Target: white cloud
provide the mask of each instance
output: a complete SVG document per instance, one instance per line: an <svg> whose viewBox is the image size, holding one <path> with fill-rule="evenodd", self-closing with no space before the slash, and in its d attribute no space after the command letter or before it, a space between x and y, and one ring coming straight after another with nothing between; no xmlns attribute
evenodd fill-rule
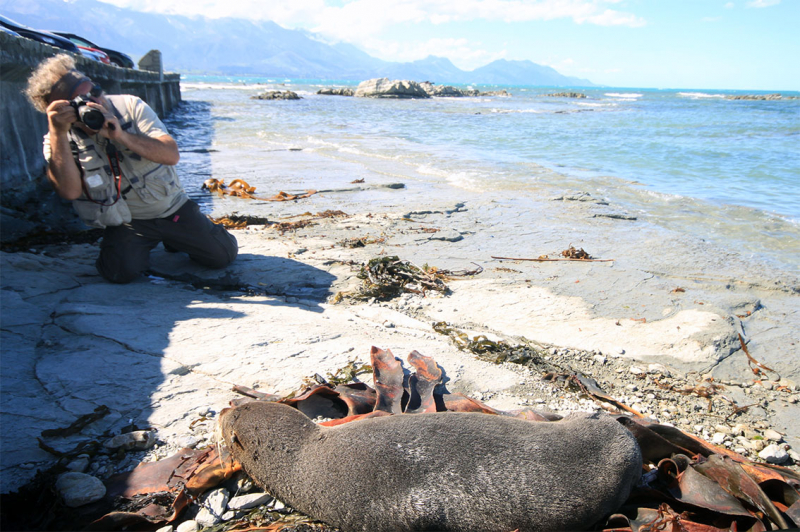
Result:
<svg viewBox="0 0 800 532"><path fill-rule="evenodd" d="M702 21L705 22L717 22L723 19L722 18L721 16L720 16L716 16L718 17L706 17L702 18Z"/></svg>
<svg viewBox="0 0 800 532"><path fill-rule="evenodd" d="M293 0L289 2L263 2L259 0L239 0L235 2L222 2L218 0L102 0L108 3L143 11L187 15L200 15L214 18L230 16L259 20L270 20L287 27L316 26L316 30L332 36L340 36L377 34L386 27L407 22L427 22L438 24L479 20L513 22L526 22L539 20L571 19L578 24L617 25L636 27L646 24L644 19L633 14L606 8L624 0L346 0L340 5L327 5L325 0ZM776 0L755 0L765 2Z"/></svg>
<svg viewBox="0 0 800 532"><path fill-rule="evenodd" d="M782 0L752 0L747 3L747 7L761 8L773 6L779 4Z"/></svg>
<svg viewBox="0 0 800 532"><path fill-rule="evenodd" d="M735 7L735 5L733 2L729 2L724 5L724 7L727 9L731 9Z"/></svg>
<svg viewBox="0 0 800 532"><path fill-rule="evenodd" d="M408 33L409 39L400 44L401 37L386 38L387 29L423 23L438 25L453 23L487 22L524 23L533 21L570 20L577 24L607 26L640 27L647 23L644 19L634 14L611 8L626 0L343 0L334 4L329 0L293 0L289 2L264 2L260 0L239 0L235 2L222 2L218 0L101 0L116 5L145 11L192 16L221 17L237 17L252 20L271 20L284 27L309 30L330 41L343 41L357 45L369 53L388 60L407 61L421 59L431 54L446 56L462 69L471 69L496 59L505 57L505 52L489 52L464 39L432 39L422 42L411 42L417 35L410 29Z"/></svg>

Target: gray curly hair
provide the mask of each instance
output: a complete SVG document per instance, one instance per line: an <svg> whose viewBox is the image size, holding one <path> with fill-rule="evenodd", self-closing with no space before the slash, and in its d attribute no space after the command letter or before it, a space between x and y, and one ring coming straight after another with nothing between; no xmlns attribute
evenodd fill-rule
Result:
<svg viewBox="0 0 800 532"><path fill-rule="evenodd" d="M39 111L44 113L51 100L51 95L53 88L59 80L69 72L76 70L76 65L74 60L70 55L64 54L60 54L41 62L28 79L28 86L24 92L26 96L35 108Z"/></svg>

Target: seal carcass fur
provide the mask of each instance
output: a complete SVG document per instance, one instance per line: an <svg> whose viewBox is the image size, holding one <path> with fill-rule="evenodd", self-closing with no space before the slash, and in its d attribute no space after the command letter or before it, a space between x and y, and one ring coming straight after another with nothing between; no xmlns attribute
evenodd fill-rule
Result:
<svg viewBox="0 0 800 532"><path fill-rule="evenodd" d="M584 530L622 504L641 474L642 462L641 452L631 433L608 415L574 414L561 421L536 423L502 416L468 413L437 413L386 416L322 428L294 408L278 403L253 402L223 411L220 423L225 442L251 478L275 497L310 516L347 531L381 531L426 530L486 532Z"/></svg>

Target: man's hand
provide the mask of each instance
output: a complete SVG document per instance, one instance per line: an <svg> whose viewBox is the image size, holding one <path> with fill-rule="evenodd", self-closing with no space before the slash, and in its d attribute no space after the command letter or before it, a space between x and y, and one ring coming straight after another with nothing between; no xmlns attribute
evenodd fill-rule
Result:
<svg viewBox="0 0 800 532"><path fill-rule="evenodd" d="M54 133L66 133L78 118L77 113L68 100L55 100L47 107L46 112L50 131Z"/></svg>
<svg viewBox="0 0 800 532"><path fill-rule="evenodd" d="M103 126L97 133L151 161L161 164L170 165L176 165L180 158L177 144L170 135L165 135L155 138L130 133L122 130L118 119L115 114L102 105L94 102L88 102L87 105L103 112L106 120Z"/></svg>

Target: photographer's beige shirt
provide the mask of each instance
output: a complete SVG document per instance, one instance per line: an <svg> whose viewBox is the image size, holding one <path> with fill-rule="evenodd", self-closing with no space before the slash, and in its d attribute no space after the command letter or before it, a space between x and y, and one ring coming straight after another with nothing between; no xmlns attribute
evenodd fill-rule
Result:
<svg viewBox="0 0 800 532"><path fill-rule="evenodd" d="M122 173L121 188L133 219L143 219L164 218L174 213L188 200L174 167L154 163L121 146L116 146L122 153L121 163ZM166 128L152 108L139 98L131 95L107 95L106 99L114 106L120 115L119 120L123 129L130 133L156 138L169 134ZM96 134L88 138L95 145L97 153L106 158L105 152L106 138ZM44 156L49 165L51 158L49 133L44 135L43 150ZM129 180L134 179L135 185ZM142 187L146 190L136 190Z"/></svg>

